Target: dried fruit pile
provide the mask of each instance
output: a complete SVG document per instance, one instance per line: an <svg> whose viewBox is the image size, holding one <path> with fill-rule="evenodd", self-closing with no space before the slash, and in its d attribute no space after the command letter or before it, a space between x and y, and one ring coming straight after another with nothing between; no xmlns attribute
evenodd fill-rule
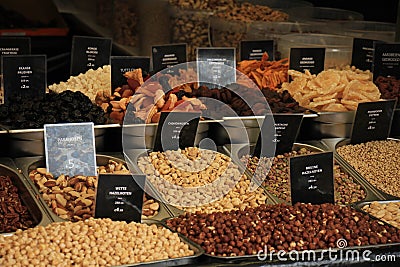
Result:
<svg viewBox="0 0 400 267"><path fill-rule="evenodd" d="M288 67L289 65L288 58L285 58L278 61L268 61L268 54L264 53L261 60L246 60L240 61L237 65L237 70L243 73L256 83L260 89L265 88L275 90L281 87L282 83L288 81ZM240 83L240 77L237 82Z"/></svg>
<svg viewBox="0 0 400 267"><path fill-rule="evenodd" d="M380 98L380 93L377 87L371 80L370 72L362 72L352 69L337 70L333 69L329 69L321 72L317 75L312 75L308 70L304 73L292 70L287 71L293 80L289 83L282 83L282 90L288 90L295 100L303 107L317 111L345 111L356 110L359 103L363 102L378 101Z"/></svg>
<svg viewBox="0 0 400 267"><path fill-rule="evenodd" d="M53 92L48 93L43 97L28 98L24 97L16 97L11 99L9 104L0 105L0 123L9 127L12 129L31 129L42 128L44 124L62 123L71 122L92 122L95 124L105 124L107 121L105 114L101 108L93 103L87 96L80 92L74 92L67 90L58 94Z"/></svg>

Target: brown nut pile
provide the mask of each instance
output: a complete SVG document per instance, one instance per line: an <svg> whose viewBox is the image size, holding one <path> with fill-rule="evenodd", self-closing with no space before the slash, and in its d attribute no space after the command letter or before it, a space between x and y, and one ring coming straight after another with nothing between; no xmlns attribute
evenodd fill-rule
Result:
<svg viewBox="0 0 400 267"><path fill-rule="evenodd" d="M138 16L136 13L136 7L132 5L133 1L114 0L113 4L114 12L112 25L113 33L113 41L120 44L134 47L138 45L138 31L137 26L138 20Z"/></svg>
<svg viewBox="0 0 400 267"><path fill-rule="evenodd" d="M229 20L235 20L251 22L252 21L271 21L280 22L288 20L288 14L278 10L275 10L267 6L261 5L254 5L245 1L244 3L237 4L227 12L218 12L215 16Z"/></svg>
<svg viewBox="0 0 400 267"><path fill-rule="evenodd" d="M196 47L206 47L210 46L209 41L209 35L208 31L209 25L209 20L213 13L218 10L226 10L233 6L234 1L232 0L176 0L168 0L171 6L170 11L171 15L172 35L172 43L186 43L188 52L188 60L192 61L196 60Z"/></svg>
<svg viewBox="0 0 400 267"><path fill-rule="evenodd" d="M286 82L282 84L282 90L288 90L295 100L299 102L302 107L317 111L329 111L336 112L356 110L359 103L365 102L378 101L380 98L380 93L377 87L371 80L371 74L369 71L361 72L354 68L347 68L342 70L332 69L325 70L317 75L312 75L307 69L304 73L293 70L288 70L288 74L292 77L292 82Z"/></svg>
<svg viewBox="0 0 400 267"><path fill-rule="evenodd" d="M371 202L371 204L363 206L362 210L363 210L368 213L398 228L400 228L400 202L386 202L388 203L373 201L375 202Z"/></svg>
<svg viewBox="0 0 400 267"><path fill-rule="evenodd" d="M18 193L18 189L13 183L11 177L2 175L0 177L0 233L7 233L16 231L18 229L26 229L34 226L33 219L27 208L23 203Z"/></svg>
<svg viewBox="0 0 400 267"><path fill-rule="evenodd" d="M182 242L178 234L161 227L133 222L129 223L104 219L90 219L78 222L71 222L53 223L45 227L38 227L23 231L18 231L12 236L0 236L0 266L114 266L155 261L194 255L194 251L190 249L186 243Z"/></svg>
<svg viewBox="0 0 400 267"><path fill-rule="evenodd" d="M265 186L267 190L279 198L284 200L289 203L291 202L290 187L290 177L289 158L302 155L313 153L305 148L301 148L301 149L293 151L274 157L273 162L267 174L267 167L270 166L270 162L268 158L262 157L260 161L258 158L247 155L241 158L241 161L246 164L248 169L254 174L255 172L255 178L262 181L263 186ZM365 190L347 173L343 171L339 165L335 163L334 166L334 177L335 199L335 203L340 204L348 204L363 200L366 196Z"/></svg>
<svg viewBox="0 0 400 267"><path fill-rule="evenodd" d="M387 77L379 76L375 81L375 83L378 87L381 94L381 98L384 99L399 99L400 95L400 80L395 77ZM397 106L399 106L400 104L399 102L397 102Z"/></svg>
<svg viewBox="0 0 400 267"><path fill-rule="evenodd" d="M213 46L230 47L236 47L237 51L239 51L240 40L246 39L249 23L257 21L262 22L282 22L288 20L288 14L278 10L275 10L267 6L261 5L254 5L245 1L244 3L235 4L233 7L226 11L216 12L215 17L210 24L212 33Z"/></svg>
<svg viewBox="0 0 400 267"><path fill-rule="evenodd" d="M250 192L250 180L240 173L237 165L233 164L228 156L209 150L204 150L193 147L180 151L153 152L148 156L138 158L138 166L159 192L166 202L174 205L178 199L182 205L175 205L188 212L193 212L200 211L208 213L219 211L224 211L238 209L243 209L249 206L254 207L266 203L267 197L261 187ZM204 186L213 184L215 186Z"/></svg>
<svg viewBox="0 0 400 267"><path fill-rule="evenodd" d="M71 177L63 175L55 177L44 168L38 168L29 172L29 178L34 182L45 201L55 214L64 220L78 221L92 217L94 213L95 204L94 201L97 184L97 176L85 176L79 175ZM130 172L124 164L110 159L107 165L98 167L98 173L130 174ZM144 218L149 218L158 214L159 204L154 199L147 197L143 203L143 212Z"/></svg>
<svg viewBox="0 0 400 267"><path fill-rule="evenodd" d="M370 183L377 188L388 194L398 197L400 197L400 178L399 180L400 173L399 169L400 163L400 157L398 156L400 152L400 142L393 140L384 140L382 141L374 141L353 145L347 145L337 148L337 153L347 161L352 166Z"/></svg>
<svg viewBox="0 0 400 267"><path fill-rule="evenodd" d="M306 250L337 248L336 242L340 239L345 239L349 247L358 246L394 243L400 241L400 229L384 225L364 214L355 210L348 206L338 206L331 204L312 205L296 203L292 206L283 204L275 205L264 205L254 208L248 208L242 211L236 211L208 214L199 213L182 215L167 221L167 225L174 230L186 236L203 247L207 254L215 256L231 256L254 255L263 249L265 253L281 250L288 251L295 250L299 251Z"/></svg>

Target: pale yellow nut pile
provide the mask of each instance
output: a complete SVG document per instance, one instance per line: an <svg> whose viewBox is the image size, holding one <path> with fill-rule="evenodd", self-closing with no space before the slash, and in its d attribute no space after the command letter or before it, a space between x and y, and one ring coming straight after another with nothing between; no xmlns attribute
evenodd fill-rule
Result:
<svg viewBox="0 0 400 267"><path fill-rule="evenodd" d="M261 187L254 188L247 176L240 172L237 165L233 163L229 157L215 151L191 147L184 150L160 152L152 152L149 156L139 157L138 162L138 166L164 199L168 203L181 209L188 212L193 212L200 211L204 213L221 212L235 210L243 210L247 207L256 207L267 202L267 197Z"/></svg>
<svg viewBox="0 0 400 267"><path fill-rule="evenodd" d="M294 99L299 102L300 106L316 111L331 111L336 112L356 110L359 103L377 101L380 99L380 93L378 87L371 81L371 74L369 71L363 72L358 71L353 68L347 68L342 70L330 69L323 71L317 75L312 75L308 70L303 73L293 70L289 70L288 73L292 79L291 83L287 82L282 84L282 90L288 90Z"/></svg>
<svg viewBox="0 0 400 267"><path fill-rule="evenodd" d="M180 240L178 234L161 227L133 222L129 223L104 219L90 219L74 223L70 222L53 223L45 227L41 226L23 231L19 230L12 236L0 236L0 266L112 266L170 259L194 255L194 251L190 249L188 245Z"/></svg>
<svg viewBox="0 0 400 267"><path fill-rule="evenodd" d="M79 91L87 96L94 102L98 91L105 91L111 93L111 65L106 65L95 70L90 68L87 72L79 74L78 76L71 76L66 82L62 82L48 86L48 90L50 90L59 93L68 90L74 91Z"/></svg>
<svg viewBox="0 0 400 267"><path fill-rule="evenodd" d="M380 203L380 202L375 201L368 205L364 206L362 209L372 215L398 228L400 228L400 202L384 202Z"/></svg>

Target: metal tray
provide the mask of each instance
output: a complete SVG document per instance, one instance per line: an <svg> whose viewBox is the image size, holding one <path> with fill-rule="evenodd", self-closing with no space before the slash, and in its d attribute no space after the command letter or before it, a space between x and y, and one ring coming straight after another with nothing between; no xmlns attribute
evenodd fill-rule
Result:
<svg viewBox="0 0 400 267"><path fill-rule="evenodd" d="M342 146L350 144L350 139L343 139L345 140L338 141L335 145L335 158L344 166L362 183L372 191L378 196L378 200L395 200L400 198L384 192L373 185L362 175L342 157L336 152L336 149ZM400 142L400 140L391 138L387 139L395 140Z"/></svg>
<svg viewBox="0 0 400 267"><path fill-rule="evenodd" d="M43 167L46 165L44 157L38 156L40 157L31 157L17 158L14 160L17 167L22 173L25 177L26 182L37 197L41 203L43 207L54 222L59 222L68 221L61 218L50 209L45 201L41 195L38 189L34 183L29 177L29 172L39 167ZM120 157L107 155L101 155L97 154L96 159L97 165L106 165L109 159L118 162L126 163ZM172 216L167 208L162 204L164 203L159 202L160 206L158 214L152 217L148 218L143 218L146 219L161 220L161 219ZM146 191L148 190L154 193L150 187L146 183Z"/></svg>
<svg viewBox="0 0 400 267"><path fill-rule="evenodd" d="M129 157L128 163L130 160L129 166L131 166L136 169L138 173L142 173L140 169L137 166L138 158L143 156L147 156L149 152L149 150L137 149L130 149L132 150L127 150L123 152ZM185 213L185 211L167 203L164 199L161 194L158 194L160 198L160 202L161 200L170 212L172 217L178 216ZM277 198L265 190L264 191L265 195L267 196L267 200L266 204L274 204L281 203L281 201ZM240 171L244 173L248 178L252 178L251 177L246 171L240 164L240 162L236 162L233 158L232 160L234 164L238 165ZM222 147L218 147L218 148L217 152L230 156L229 152L225 149ZM156 192L158 191L155 188Z"/></svg>
<svg viewBox="0 0 400 267"><path fill-rule="evenodd" d="M367 183L366 185L363 180L359 179L357 175L353 173L351 169L349 169L342 163L336 160L335 159L335 163L338 164L340 169L344 172L351 176L355 181L357 183L363 188L366 193L366 197L362 201L377 200L382 199L379 194L376 194L374 190L371 190ZM237 145L232 145L228 146L225 146L225 149L233 155L231 157L237 161L239 161L241 165L241 168L247 168L244 164L240 162L240 159L247 154L251 154L254 150L255 146ZM302 148L305 148L311 151L316 152L320 152L329 151L329 148L321 142L314 141L309 144L301 143L294 143L293 148L294 150L298 150ZM276 196L271 192L270 192L263 186L268 193L278 200L279 203L284 203L288 204L286 201ZM252 175L249 170L250 175Z"/></svg>
<svg viewBox="0 0 400 267"><path fill-rule="evenodd" d="M30 129L8 130L0 130L0 138L5 139L8 148L7 154L12 158L18 157L39 156L44 155L44 128L38 129ZM105 136L109 128L115 128L122 127L118 124L107 124L105 125L95 125L94 128L95 141L96 147L96 151L104 151L106 140Z"/></svg>
<svg viewBox="0 0 400 267"><path fill-rule="evenodd" d="M368 212L363 210L362 208L369 205L373 202L377 202L383 204L385 204L395 202L400 202L400 200L382 200L378 201L362 201L355 203L352 204L353 207L357 210L364 213L365 214L367 214L372 218L380 221L387 225L389 225L393 227L396 227L392 225L384 220L378 218Z"/></svg>
<svg viewBox="0 0 400 267"><path fill-rule="evenodd" d="M13 184L18 188L18 193L24 205L26 206L34 221L34 226L45 226L52 222L51 221L46 212L40 204L31 190L29 185L27 185L26 181L23 177L18 171L11 158L0 158L0 174L8 176L12 179ZM8 235L13 233L0 233L3 235Z"/></svg>
<svg viewBox="0 0 400 267"><path fill-rule="evenodd" d="M232 256L215 256L210 254L204 253L204 255L212 259L212 260L227 263L235 263L255 261L258 263L262 262L259 260L257 255ZM361 251L369 249L369 250L373 251L386 248L396 248L400 249L400 243L392 243L390 244L381 244L377 245L359 246L347 247L338 249L338 251L342 250L345 251L350 250L354 250ZM280 262L279 252L277 253L272 253L272 260L269 254L265 255L267 256L266 262ZM318 249L316 250L307 250L314 252L317 259L323 259L324 254L328 249ZM162 220L162 224L167 228L174 232L174 230L167 225L166 221L173 218L166 218ZM371 216L372 221L376 219ZM394 226L388 225L392 228ZM298 252L301 253L301 251ZM324 256L327 257L327 255Z"/></svg>

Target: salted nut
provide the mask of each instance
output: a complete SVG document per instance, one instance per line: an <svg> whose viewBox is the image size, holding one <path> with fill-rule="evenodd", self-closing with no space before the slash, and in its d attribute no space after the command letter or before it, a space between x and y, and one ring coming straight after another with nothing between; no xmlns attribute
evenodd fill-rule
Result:
<svg viewBox="0 0 400 267"><path fill-rule="evenodd" d="M160 152L153 152L148 156L138 158L138 166L166 201L188 212L201 212L210 213L220 211L243 210L247 207L254 207L266 203L267 197L263 189L259 187L253 191L250 190L250 181L246 176L241 174L237 165L234 164L228 156L209 150L200 149L196 147L189 147L184 150ZM184 193L181 187L186 188L189 190L194 189L192 193ZM212 184L216 185L211 187L206 185ZM179 199L179 203L175 202Z"/></svg>

